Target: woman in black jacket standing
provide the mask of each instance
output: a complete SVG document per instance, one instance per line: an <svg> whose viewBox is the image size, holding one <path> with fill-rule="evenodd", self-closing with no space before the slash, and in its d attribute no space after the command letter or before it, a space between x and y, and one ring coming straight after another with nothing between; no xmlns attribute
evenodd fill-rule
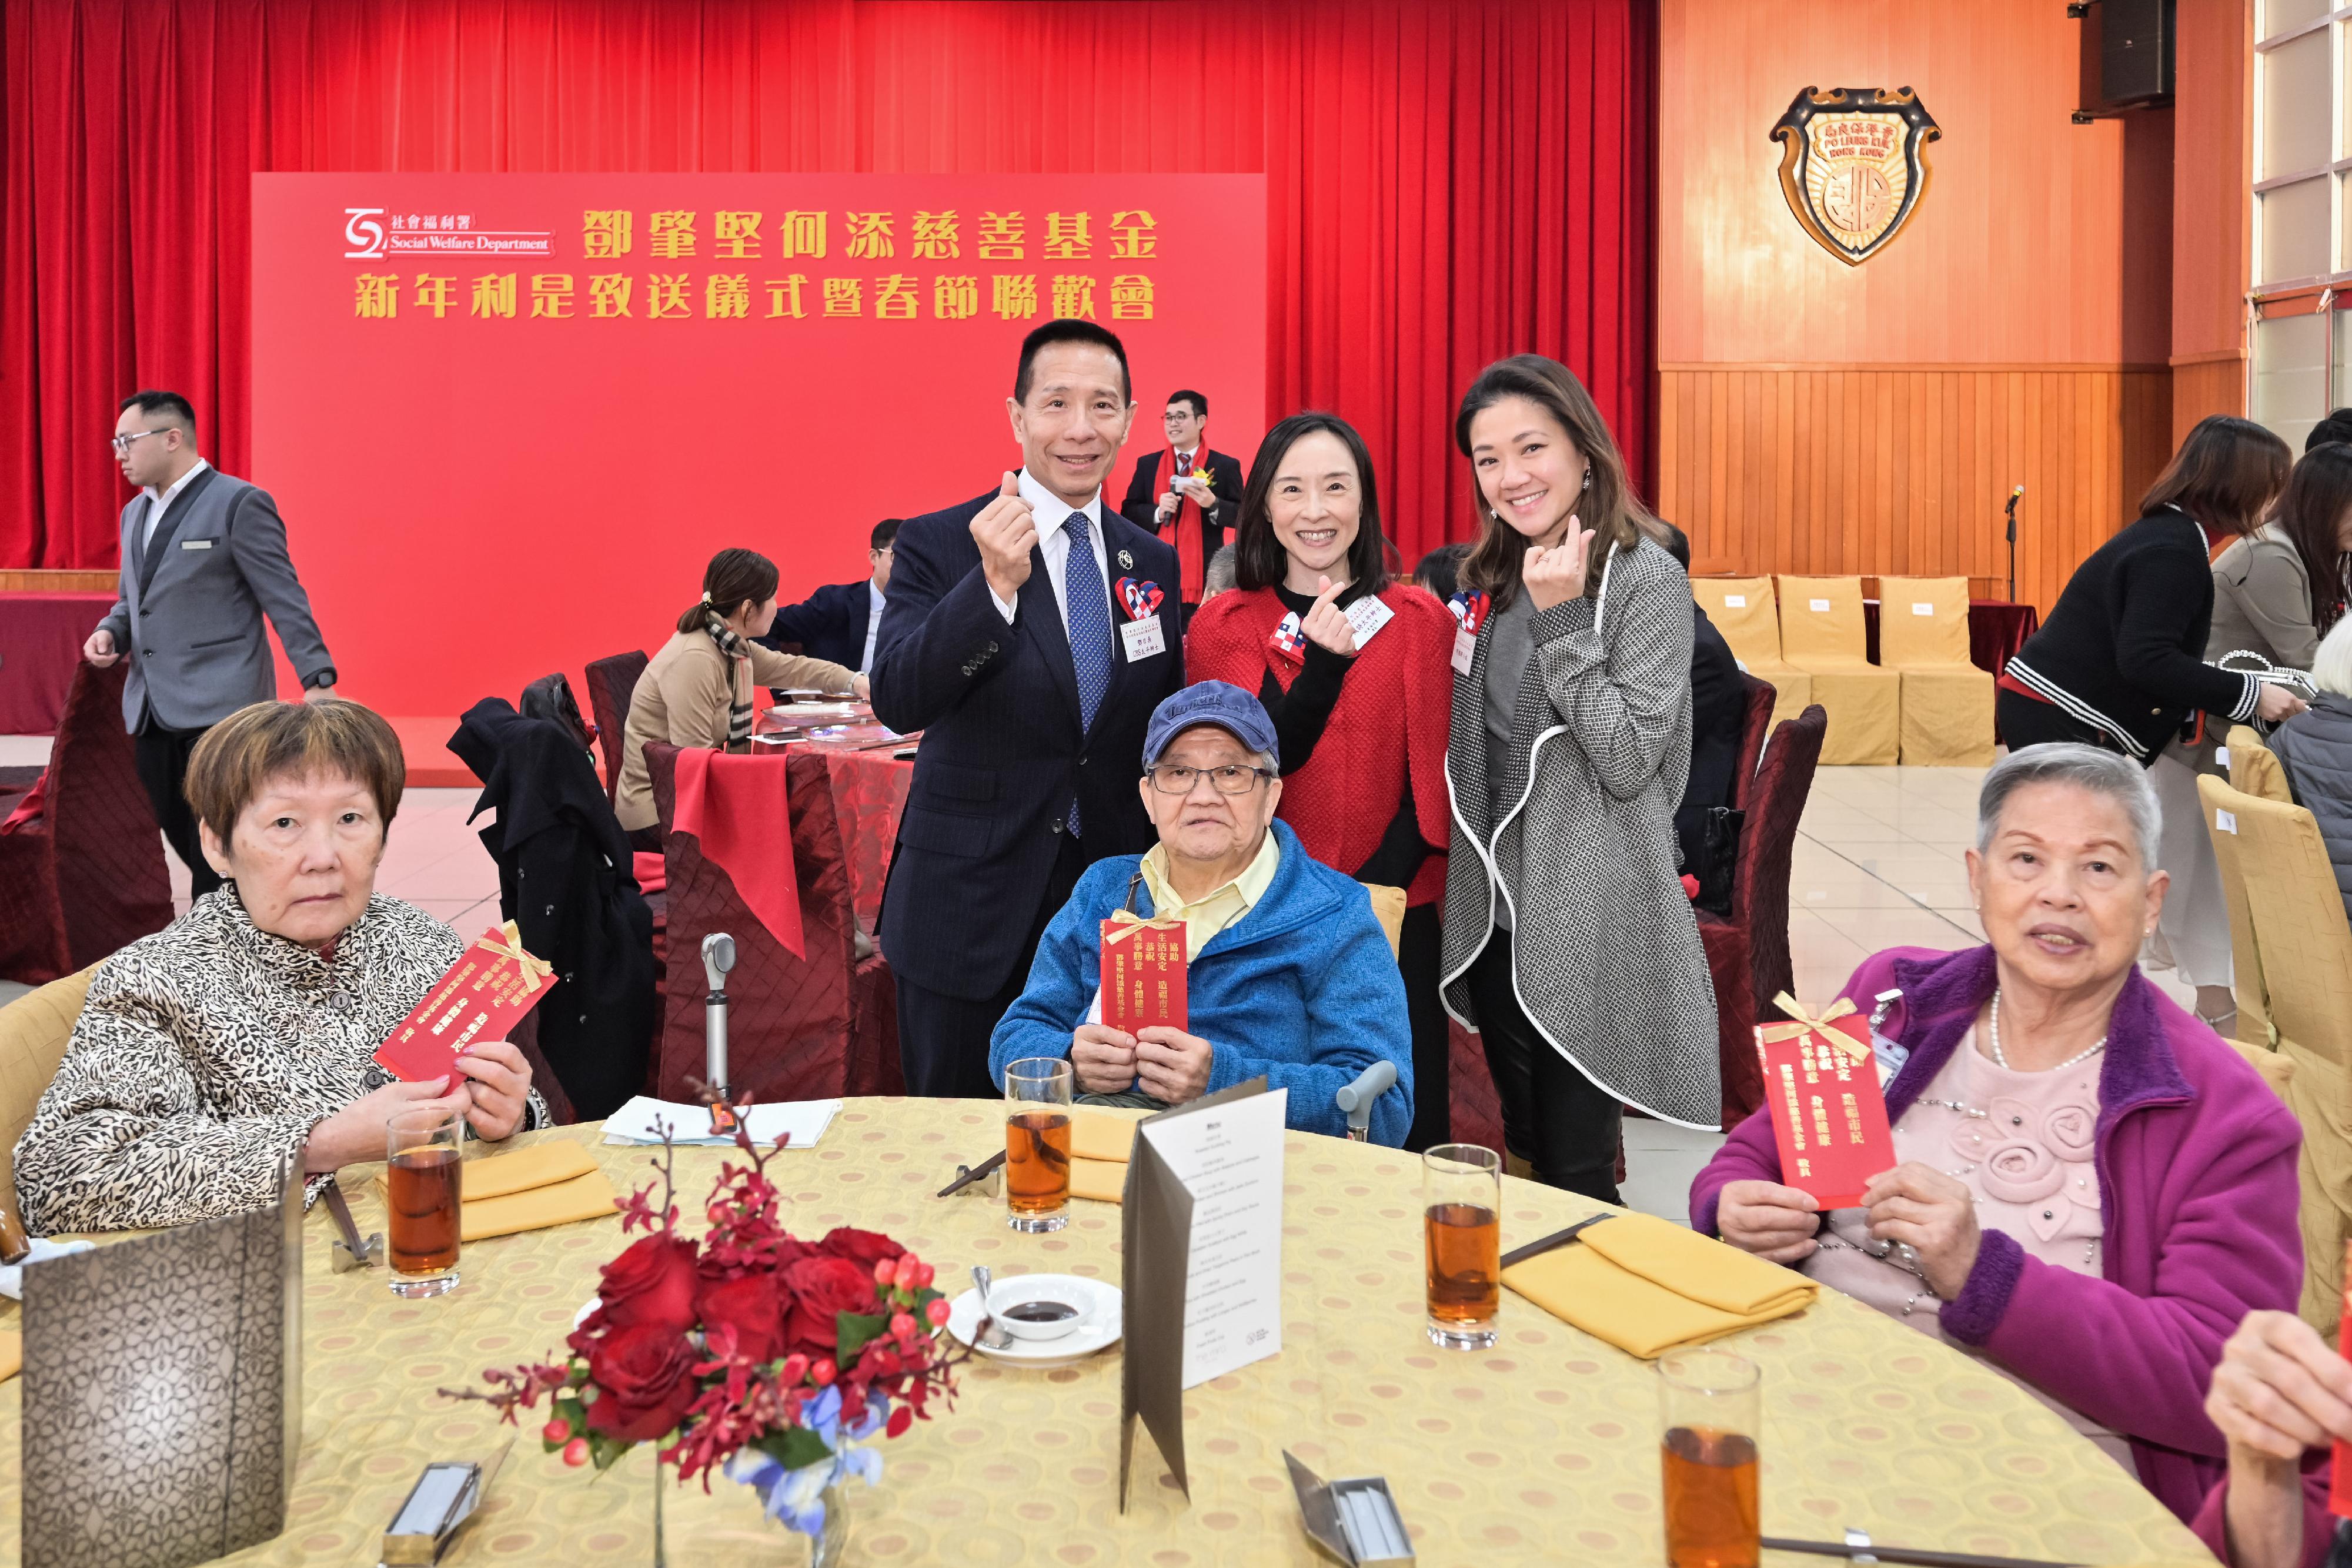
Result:
<svg viewBox="0 0 2352 1568"><path fill-rule="evenodd" d="M2286 481L2291 455L2281 438L2249 420L2215 414L2199 422L2142 501L2142 516L2107 540L2075 570L2049 617L1998 678L1997 715L2000 733L2011 750L2047 741L2081 741L2115 749L2149 766L2194 713L2201 711L2220 721L2280 721L2305 706L2292 691L2203 663L2214 602L2210 545L2249 534L2260 524Z"/></svg>

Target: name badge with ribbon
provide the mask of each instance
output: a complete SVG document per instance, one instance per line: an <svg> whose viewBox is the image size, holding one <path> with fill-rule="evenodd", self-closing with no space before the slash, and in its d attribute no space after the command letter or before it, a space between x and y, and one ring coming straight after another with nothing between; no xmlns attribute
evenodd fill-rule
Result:
<svg viewBox="0 0 2352 1568"><path fill-rule="evenodd" d="M1457 623L1451 661L1456 674L1467 675L1471 670L1475 654L1476 635L1486 618L1490 602L1487 594L1479 591L1466 591L1454 594L1447 604Z"/></svg>
<svg viewBox="0 0 2352 1568"><path fill-rule="evenodd" d="M1129 619L1119 627L1127 659L1130 664L1164 652L1167 646L1159 611L1164 598L1163 591L1154 582L1121 577L1116 585L1119 599Z"/></svg>
<svg viewBox="0 0 2352 1568"><path fill-rule="evenodd" d="M524 949L513 921L486 934L464 952L374 1053L375 1061L404 1082L423 1082L457 1074L456 1061L476 1041L502 1040L554 985L552 966Z"/></svg>
<svg viewBox="0 0 2352 1568"><path fill-rule="evenodd" d="M1841 998L1816 1018L1786 992L1775 996L1775 1004L1794 1021L1757 1025L1755 1034L1784 1183L1811 1194L1823 1210L1857 1206L1870 1178L1895 1166L1891 1132L1866 1020L1848 998Z"/></svg>

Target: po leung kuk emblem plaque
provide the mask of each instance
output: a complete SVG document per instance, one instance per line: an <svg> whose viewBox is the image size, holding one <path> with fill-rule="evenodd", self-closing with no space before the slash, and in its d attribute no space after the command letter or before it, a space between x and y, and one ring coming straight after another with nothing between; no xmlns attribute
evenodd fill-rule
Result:
<svg viewBox="0 0 2352 1568"><path fill-rule="evenodd" d="M1859 265L1892 241L1915 212L1929 181L1925 143L1940 138L1941 131L1907 86L1896 89L1843 88L1817 90L1810 86L1799 93L1769 134L1783 146L1779 177L1790 209L1811 237L1847 266Z"/></svg>

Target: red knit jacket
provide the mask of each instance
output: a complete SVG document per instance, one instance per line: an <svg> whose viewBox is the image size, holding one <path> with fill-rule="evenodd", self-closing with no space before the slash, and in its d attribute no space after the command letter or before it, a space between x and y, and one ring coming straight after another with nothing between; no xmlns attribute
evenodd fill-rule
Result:
<svg viewBox="0 0 2352 1568"><path fill-rule="evenodd" d="M1293 774L1286 768L1279 811L1314 859L1349 875L1372 856L1400 809L1409 771L1420 835L1433 850L1407 890L1409 905L1436 902L1445 891L1450 798L1444 768L1450 726L1454 618L1433 595L1400 580L1377 596L1396 613L1352 661L1328 721L1307 764ZM1286 693L1304 665L1276 652L1270 638L1286 612L1272 587L1220 593L1196 610L1187 630L1184 662L1190 681L1223 680L1256 695L1270 668Z"/></svg>

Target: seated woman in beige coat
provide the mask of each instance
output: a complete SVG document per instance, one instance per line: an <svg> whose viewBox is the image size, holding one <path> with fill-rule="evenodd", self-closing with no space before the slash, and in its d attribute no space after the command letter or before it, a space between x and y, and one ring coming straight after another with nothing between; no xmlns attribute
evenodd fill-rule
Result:
<svg viewBox="0 0 2352 1568"><path fill-rule="evenodd" d="M866 699L866 678L826 661L780 654L751 641L768 632L776 613L779 571L772 561L752 550L730 548L715 554L706 570L701 600L678 617L676 632L652 660L635 687L625 728L622 773L614 807L622 828L634 833L654 827L657 820L644 752L647 740L659 740L682 747L740 747L751 739L754 685L817 690Z"/></svg>

